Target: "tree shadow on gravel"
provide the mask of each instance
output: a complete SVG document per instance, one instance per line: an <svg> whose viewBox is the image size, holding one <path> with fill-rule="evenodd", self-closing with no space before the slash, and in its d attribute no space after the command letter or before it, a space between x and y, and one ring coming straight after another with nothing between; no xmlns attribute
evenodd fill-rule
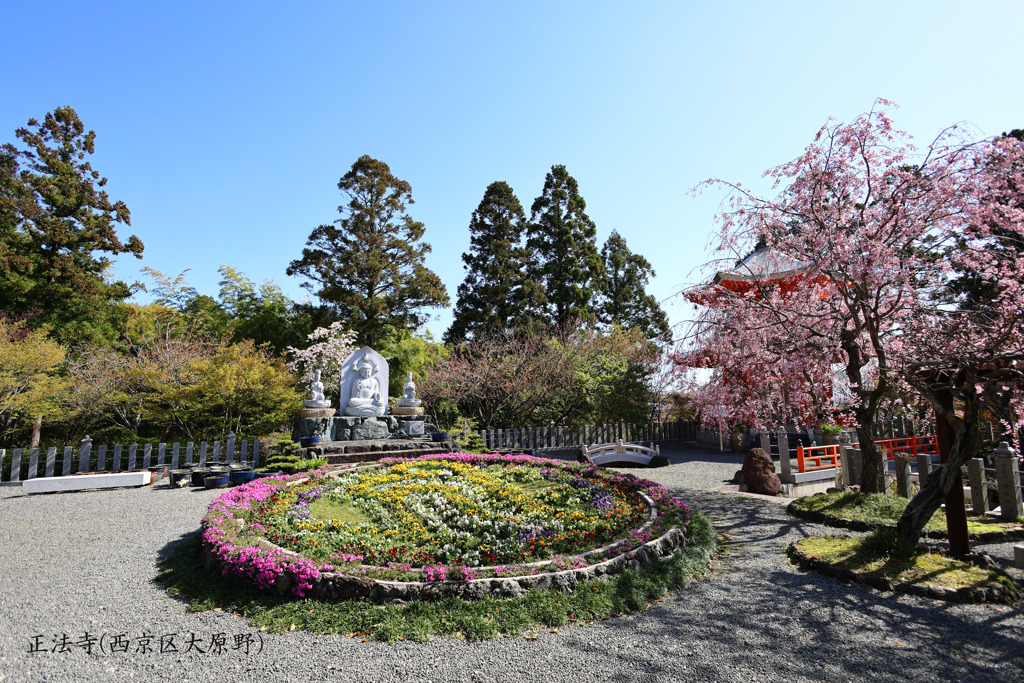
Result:
<svg viewBox="0 0 1024 683"><path fill-rule="evenodd" d="M634 623L623 620L608 622L607 629L630 632L630 639L639 638L648 645L644 650L619 651L599 641L579 646L583 655L609 661L610 670L636 671L638 665L661 681L681 678L739 680L753 676L782 680L804 677L813 679L964 680L1011 680L1018 676L1024 657L1024 644L1021 639L1024 616L1019 607L969 606L875 592L869 588L810 573L776 571L750 577L749 582L711 578L697 582L689 591L654 607ZM623 642L621 638L609 638L609 642Z"/></svg>

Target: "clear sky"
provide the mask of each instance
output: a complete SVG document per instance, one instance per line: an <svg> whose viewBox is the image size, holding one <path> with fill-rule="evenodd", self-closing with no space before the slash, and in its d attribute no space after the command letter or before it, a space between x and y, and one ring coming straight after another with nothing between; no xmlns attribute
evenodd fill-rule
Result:
<svg viewBox="0 0 1024 683"><path fill-rule="evenodd" d="M763 171L798 155L829 116L848 122L882 96L899 103L894 122L923 145L948 124L967 120L985 136L1024 126L1024 90L1022 86L1024 2L875 1L747 2L324 2L65 2L1 0L0 5L0 142L14 142L14 129L62 105L72 105L97 138L93 167L107 177L110 196L129 205L133 223L118 234L137 234L146 246L143 260L120 257L114 274L128 280L142 279L142 265L174 275L189 268L188 284L216 296L219 264L229 264L256 281L274 279L293 299L305 298L298 279L284 275L316 225L337 219L338 180L362 153L381 159L413 187L412 217L426 224L425 240L434 246L427 265L441 276L453 301L463 274L460 256L469 246L468 222L488 183L507 180L528 212L552 164L564 164L578 182L601 245L614 228L650 260L657 274L650 288L676 324L689 314L673 297L704 261L720 195L689 196L689 188L713 175L757 187ZM439 336L451 321L451 310L435 310L429 327Z"/></svg>

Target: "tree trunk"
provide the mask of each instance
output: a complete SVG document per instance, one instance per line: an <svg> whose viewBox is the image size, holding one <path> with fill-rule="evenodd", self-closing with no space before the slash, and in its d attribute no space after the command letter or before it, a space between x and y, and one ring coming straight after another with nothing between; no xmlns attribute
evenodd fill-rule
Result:
<svg viewBox="0 0 1024 683"><path fill-rule="evenodd" d="M861 412L857 411L858 422L857 431L863 463L861 487L861 491L865 493L884 493L883 460L875 444L875 436L873 426L873 415L862 417Z"/></svg>
<svg viewBox="0 0 1024 683"><path fill-rule="evenodd" d="M32 433L29 446L30 449L38 447L41 439L41 434L42 416L40 415L34 419L33 424Z"/></svg>
<svg viewBox="0 0 1024 683"><path fill-rule="evenodd" d="M965 420L955 417L950 421L955 435L947 461L940 469L929 474L925 485L909 503L897 524L897 534L903 542L909 545L916 545L920 538L923 528L942 504L954 486L962 486L962 466L979 454L983 445L980 425L976 419L970 419L970 413L977 417L977 405L973 411L969 406L965 412ZM937 419L950 419L939 416Z"/></svg>

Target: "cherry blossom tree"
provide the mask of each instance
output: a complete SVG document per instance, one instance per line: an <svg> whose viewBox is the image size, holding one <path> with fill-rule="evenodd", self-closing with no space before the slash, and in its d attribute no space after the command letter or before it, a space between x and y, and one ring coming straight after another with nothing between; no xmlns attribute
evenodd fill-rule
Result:
<svg viewBox="0 0 1024 683"><path fill-rule="evenodd" d="M1024 184L1024 142L1012 133L978 147L970 192L976 201L972 217L948 248L941 251L940 264L952 274L930 300L931 306L907 324L901 351L909 357L906 382L930 403L935 413L952 433L950 452L944 465L909 503L896 528L906 543L916 543L924 526L949 492L961 482L960 467L982 451L981 414L999 414L999 409L1009 405L1011 420L1004 418L1004 431L1012 435L1019 453L1021 445L1017 428L1024 419L1024 405L1019 388L1024 384Z"/></svg>
<svg viewBox="0 0 1024 683"><path fill-rule="evenodd" d="M307 383L312 381L318 369L322 372L322 380L325 386L325 393L332 395L339 391L341 369L344 362L357 348L355 344L356 333L344 330L342 321L331 323L328 327L317 328L307 336L307 340L310 344L307 348L301 349L289 346L286 351L291 358L288 364L289 368L300 377L300 382Z"/></svg>
<svg viewBox="0 0 1024 683"><path fill-rule="evenodd" d="M709 179L705 187L726 187L731 193L718 216L717 253L735 258L759 244L800 265L799 274L782 285L761 273L750 272L751 287L741 294L722 290L693 292L690 297L707 302L677 363L693 366L696 358L713 367L712 380L693 393L699 415L709 421L715 406L762 421L821 409L821 397L831 395L830 363L840 364L849 384L849 409L864 456L864 491L881 492L883 460L875 446L874 422L883 400L897 391L918 388L926 363L949 368L956 358L934 355L951 333L972 349L997 340L976 335L965 317L953 333L950 301L942 296L954 274L953 255L961 259L963 267L978 269L1006 285L1017 272L1017 283L1007 291L1017 291L1021 277L1016 264L1004 263L996 274L986 252L986 230L1020 230L1020 216L1008 208L995 212L987 199L1011 189L998 175L1011 161L993 161L990 142L971 142L960 125L945 129L923 151L912 146L909 135L894 128L888 115L889 101L877 100L875 108L846 125L828 121L801 156L764 174L781 190L775 198L759 197L736 183ZM970 235L971 251L957 250ZM1008 318L1001 311L999 329Z"/></svg>

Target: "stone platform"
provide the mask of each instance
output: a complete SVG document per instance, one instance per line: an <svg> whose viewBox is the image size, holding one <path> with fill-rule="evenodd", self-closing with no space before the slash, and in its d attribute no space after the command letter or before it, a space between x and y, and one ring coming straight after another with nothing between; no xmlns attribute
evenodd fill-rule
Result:
<svg viewBox="0 0 1024 683"><path fill-rule="evenodd" d="M380 441L391 439L400 439L406 442L408 431L406 425L409 421L424 422L424 434L428 435L436 429L434 417L430 415L386 415L377 417L344 416L322 417L297 417L293 430L293 440L297 441L302 437L318 436L321 442Z"/></svg>

